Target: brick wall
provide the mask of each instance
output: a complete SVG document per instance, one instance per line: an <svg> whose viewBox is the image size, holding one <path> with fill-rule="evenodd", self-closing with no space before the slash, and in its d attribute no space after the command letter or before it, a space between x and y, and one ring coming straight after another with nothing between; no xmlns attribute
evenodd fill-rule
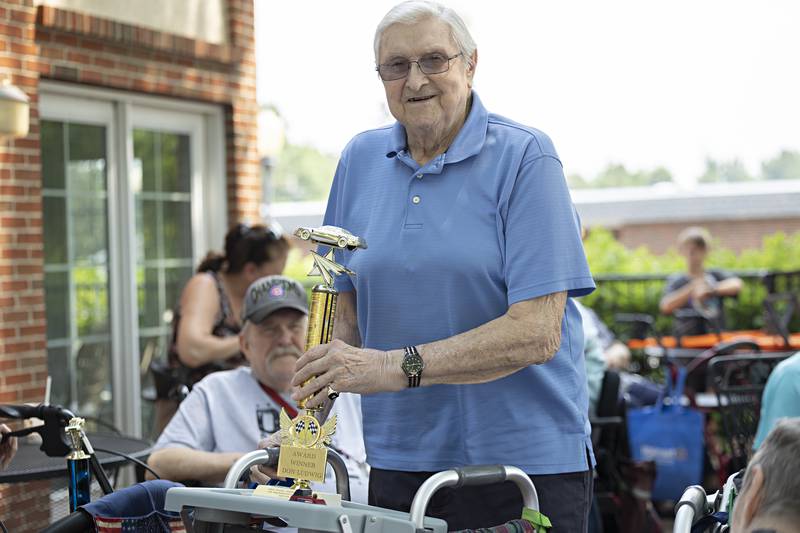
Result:
<svg viewBox="0 0 800 533"><path fill-rule="evenodd" d="M781 231L789 235L800 232L800 219L796 218L781 219L739 220L735 219L714 221L686 221L679 223L668 223L634 224L622 226L615 230L618 240L626 246L632 248L646 245L653 253L662 253L674 245L678 235L684 228L694 225L705 227L711 234L716 244L740 253L744 249L761 248L764 236Z"/></svg>
<svg viewBox="0 0 800 533"><path fill-rule="evenodd" d="M5 74L31 98L31 129L27 138L0 142L0 403L41 402L47 372L46 337L43 285L43 247L38 95L39 80L45 79L216 104L225 109L227 190L230 221L258 218L261 194L256 143L258 106L256 100L253 0L228 0L229 44L220 46L47 6L33 6L33 0L0 0L0 76ZM49 522L46 484L0 485L0 517L11 531L38 531Z"/></svg>
<svg viewBox="0 0 800 533"><path fill-rule="evenodd" d="M0 75L9 75L12 83L24 91L31 99L30 132L26 139L0 140L0 403L41 402L47 371L43 279L42 225L37 84L39 68L35 35L36 10L31 0L0 2ZM10 485L0 485L0 518L10 531L37 531L47 526L49 515L40 511L48 505L46 486L41 483L26 484L24 491Z"/></svg>
<svg viewBox="0 0 800 533"><path fill-rule="evenodd" d="M47 371L45 348L41 196L37 88L37 47L34 41L36 12L31 0L13 3L0 2L0 74L10 74L11 81L31 98L30 133L25 139L0 140L0 318L0 403L9 403L41 400Z"/></svg>

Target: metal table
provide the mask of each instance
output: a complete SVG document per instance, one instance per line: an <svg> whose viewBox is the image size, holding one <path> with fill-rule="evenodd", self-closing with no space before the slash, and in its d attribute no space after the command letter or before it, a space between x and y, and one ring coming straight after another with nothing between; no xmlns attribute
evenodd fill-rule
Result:
<svg viewBox="0 0 800 533"><path fill-rule="evenodd" d="M36 445L20 442L18 450L11 463L6 470L0 471L0 483L10 483L49 479L67 476L67 465L65 457L49 457ZM149 441L132 437L107 433L88 433L87 435L93 447L120 452L141 460L146 460L151 450L152 445ZM129 461L126 458L97 451L96 455L102 466L106 468L120 466Z"/></svg>

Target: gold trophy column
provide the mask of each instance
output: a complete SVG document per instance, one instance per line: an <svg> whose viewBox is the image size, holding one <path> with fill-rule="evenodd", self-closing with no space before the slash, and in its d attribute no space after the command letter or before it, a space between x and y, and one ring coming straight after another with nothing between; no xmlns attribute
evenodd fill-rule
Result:
<svg viewBox="0 0 800 533"><path fill-rule="evenodd" d="M305 348L305 352L318 345L328 343L332 340L338 294L334 288L323 284L317 284L312 290L309 312L309 321ZM298 401L299 408L307 410L308 414L313 414L317 419L320 408L306 409L307 398Z"/></svg>

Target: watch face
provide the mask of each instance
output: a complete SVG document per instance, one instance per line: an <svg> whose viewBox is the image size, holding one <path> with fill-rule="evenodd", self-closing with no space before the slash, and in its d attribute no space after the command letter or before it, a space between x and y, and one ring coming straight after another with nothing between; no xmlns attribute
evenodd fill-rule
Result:
<svg viewBox="0 0 800 533"><path fill-rule="evenodd" d="M410 354L412 355L408 355L403 359L401 367L404 372L407 376L414 376L420 374L424 367L423 359L420 356L415 354Z"/></svg>

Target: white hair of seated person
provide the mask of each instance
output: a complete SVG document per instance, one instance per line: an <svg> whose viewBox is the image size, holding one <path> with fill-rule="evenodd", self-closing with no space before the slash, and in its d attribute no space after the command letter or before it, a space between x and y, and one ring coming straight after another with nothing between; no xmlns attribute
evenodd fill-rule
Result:
<svg viewBox="0 0 800 533"><path fill-rule="evenodd" d="M790 418L779 421L748 464L741 491L736 499L732 517L732 533L742 533L760 530L774 530L778 532L800 532L800 418Z"/></svg>
<svg viewBox="0 0 800 533"><path fill-rule="evenodd" d="M627 346L619 341L615 341L605 350L604 354L608 367L617 370L624 370L628 368L631 360L631 353Z"/></svg>

